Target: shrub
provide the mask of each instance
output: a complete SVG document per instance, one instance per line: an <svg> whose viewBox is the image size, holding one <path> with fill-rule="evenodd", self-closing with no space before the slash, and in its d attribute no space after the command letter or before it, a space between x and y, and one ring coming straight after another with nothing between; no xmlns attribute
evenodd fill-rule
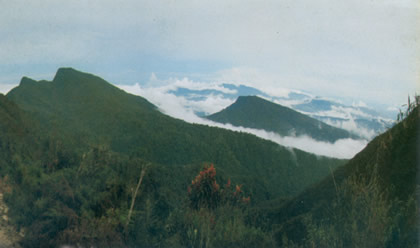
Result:
<svg viewBox="0 0 420 248"><path fill-rule="evenodd" d="M209 167L205 166L203 170L197 175L188 188L188 195L191 208L197 210L203 208L214 209L221 205L231 205L236 206L242 204L248 204L250 201L250 197L244 197L244 193L242 190L242 185L236 185L235 189L232 191L230 178L222 189L216 180L216 170L212 163Z"/></svg>
<svg viewBox="0 0 420 248"><path fill-rule="evenodd" d="M250 197L244 197L244 193L242 189L242 185L231 186L230 178L225 185L221 186L216 182L216 170L212 164L206 167L197 175L188 188L188 195L190 211L185 213L181 225L181 230L178 234L181 245L191 247L270 247L274 246L270 235L258 228L250 225L245 221L248 213L246 208L250 201Z"/></svg>

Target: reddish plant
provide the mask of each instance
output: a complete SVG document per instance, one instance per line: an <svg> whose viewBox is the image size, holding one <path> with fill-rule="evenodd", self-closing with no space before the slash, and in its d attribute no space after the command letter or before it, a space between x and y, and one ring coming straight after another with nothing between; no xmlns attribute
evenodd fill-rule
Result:
<svg viewBox="0 0 420 248"><path fill-rule="evenodd" d="M203 170L197 175L190 185L187 190L190 201L190 206L195 209L204 208L208 208L213 209L217 207L222 204L227 204L236 205L240 203L250 203L250 197L243 197L242 185L236 185L234 193L230 190L231 180L229 179L223 189L219 186L216 180L216 170L213 164L211 164L210 167L205 166Z"/></svg>
<svg viewBox="0 0 420 248"><path fill-rule="evenodd" d="M189 196L192 209L193 208L198 209L203 207L206 208L215 208L219 204L220 198L220 188L215 179L216 174L216 170L213 164L211 164L210 167L205 167L195 178L192 182L190 187L188 189Z"/></svg>

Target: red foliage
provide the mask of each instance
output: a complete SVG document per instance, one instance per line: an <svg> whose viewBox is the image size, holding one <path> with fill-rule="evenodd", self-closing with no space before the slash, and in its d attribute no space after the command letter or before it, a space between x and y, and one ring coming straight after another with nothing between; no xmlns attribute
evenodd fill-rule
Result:
<svg viewBox="0 0 420 248"><path fill-rule="evenodd" d="M220 188L215 179L216 174L216 170L213 164L211 164L210 167L205 167L195 178L192 182L190 187L188 188L188 192L191 204L191 208L192 207L196 209L204 207L209 208L215 208L219 204L220 194Z"/></svg>
<svg viewBox="0 0 420 248"><path fill-rule="evenodd" d="M236 185L235 190L233 193L230 190L231 182L229 178L223 190L219 185L216 180L216 170L213 164L211 164L210 167L205 167L195 178L187 189L191 207L195 209L204 208L215 208L222 204L227 204L236 205L242 203L249 203L251 197L243 197L242 185Z"/></svg>

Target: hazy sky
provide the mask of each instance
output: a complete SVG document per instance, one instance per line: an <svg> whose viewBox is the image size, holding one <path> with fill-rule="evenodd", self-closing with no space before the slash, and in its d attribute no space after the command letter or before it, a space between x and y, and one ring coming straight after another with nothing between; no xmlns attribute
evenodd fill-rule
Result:
<svg viewBox="0 0 420 248"><path fill-rule="evenodd" d="M0 92L19 82L23 75L39 79L52 79L58 67L69 66L98 75L113 83L122 84L146 83L153 71L159 78L188 78L202 82L221 81L232 83L243 83L265 89L290 88L304 90L323 96L394 105L405 101L407 94L420 93L420 0L275 0L271 1L229 0L218 1L214 0L120 1L99 0L79 1L64 1L50 0L14 1L0 0Z"/></svg>

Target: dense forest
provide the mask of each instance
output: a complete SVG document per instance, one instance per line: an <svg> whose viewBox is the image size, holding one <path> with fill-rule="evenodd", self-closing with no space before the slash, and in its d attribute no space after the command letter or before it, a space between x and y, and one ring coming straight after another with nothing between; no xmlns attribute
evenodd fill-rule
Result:
<svg viewBox="0 0 420 248"><path fill-rule="evenodd" d="M87 247L338 247L417 247L418 202L416 197L418 160L416 160L418 145L419 108L412 107L396 126L374 139L364 150L349 161L318 156L295 149L283 147L248 134L188 123L164 115L153 105L143 98L125 93L98 77L69 68L61 68L52 81L39 81L23 78L20 85L5 96L0 95L0 175L11 224L24 234L19 244L24 247L56 247L64 244Z"/></svg>

